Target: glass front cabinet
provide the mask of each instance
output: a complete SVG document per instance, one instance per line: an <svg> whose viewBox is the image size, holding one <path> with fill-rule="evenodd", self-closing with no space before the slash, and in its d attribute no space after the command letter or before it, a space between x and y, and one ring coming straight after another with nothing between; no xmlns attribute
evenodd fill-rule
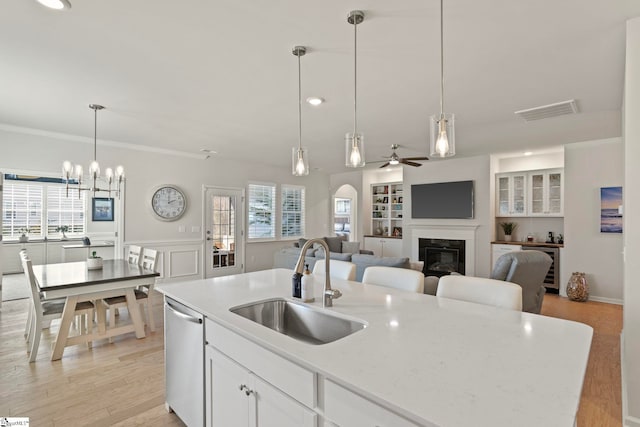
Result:
<svg viewBox="0 0 640 427"><path fill-rule="evenodd" d="M502 217L519 216L526 216L527 202L527 173L520 172L516 173L496 174L496 199L497 203L496 210L496 216Z"/></svg>
<svg viewBox="0 0 640 427"><path fill-rule="evenodd" d="M563 190L564 186L562 169L553 169L551 170L545 170L530 172L529 177L530 182L529 187L529 216L563 216Z"/></svg>

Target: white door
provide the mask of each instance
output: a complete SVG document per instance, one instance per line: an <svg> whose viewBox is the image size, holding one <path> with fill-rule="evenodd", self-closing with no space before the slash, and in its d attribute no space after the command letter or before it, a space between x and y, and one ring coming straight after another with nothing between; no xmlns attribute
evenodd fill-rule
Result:
<svg viewBox="0 0 640 427"><path fill-rule="evenodd" d="M205 224L204 228L205 234L205 278L243 273L243 252L244 196L243 190L211 187L205 187Z"/></svg>

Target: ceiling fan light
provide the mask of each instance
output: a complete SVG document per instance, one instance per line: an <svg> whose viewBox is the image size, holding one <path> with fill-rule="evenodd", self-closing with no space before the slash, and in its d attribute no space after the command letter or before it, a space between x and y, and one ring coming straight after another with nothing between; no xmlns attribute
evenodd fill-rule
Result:
<svg viewBox="0 0 640 427"><path fill-rule="evenodd" d="M399 164L399 160L397 159L392 159L388 161L390 165L395 165Z"/></svg>
<svg viewBox="0 0 640 427"><path fill-rule="evenodd" d="M48 8L56 10L70 9L71 5L69 1L67 0L37 0L40 4Z"/></svg>

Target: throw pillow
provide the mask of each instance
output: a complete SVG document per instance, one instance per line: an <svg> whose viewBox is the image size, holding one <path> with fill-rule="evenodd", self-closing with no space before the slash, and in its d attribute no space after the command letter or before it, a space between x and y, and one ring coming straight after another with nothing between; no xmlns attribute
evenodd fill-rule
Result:
<svg viewBox="0 0 640 427"><path fill-rule="evenodd" d="M343 241L342 237L338 236L334 237L325 237L323 238L327 244L329 248L330 252L332 252L341 253L342 249L342 241Z"/></svg>
<svg viewBox="0 0 640 427"><path fill-rule="evenodd" d="M341 252L344 253L359 253L360 246L360 242L347 242L343 241L342 244Z"/></svg>

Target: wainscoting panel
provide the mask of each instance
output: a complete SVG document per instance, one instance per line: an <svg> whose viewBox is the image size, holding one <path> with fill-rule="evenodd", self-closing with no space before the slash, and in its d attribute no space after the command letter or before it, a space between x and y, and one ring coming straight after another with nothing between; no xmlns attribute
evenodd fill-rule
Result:
<svg viewBox="0 0 640 427"><path fill-rule="evenodd" d="M200 251L191 249L192 250L172 250L168 251L168 270L167 278L173 278L197 275L200 273L199 264L199 257Z"/></svg>
<svg viewBox="0 0 640 427"><path fill-rule="evenodd" d="M173 240L169 241L127 241L124 245L124 252L123 257L127 253L129 244L137 245L143 248L148 248L157 250L159 259L157 262L156 270L160 273L159 282L168 282L199 279L203 278L202 260L203 241L198 240Z"/></svg>

